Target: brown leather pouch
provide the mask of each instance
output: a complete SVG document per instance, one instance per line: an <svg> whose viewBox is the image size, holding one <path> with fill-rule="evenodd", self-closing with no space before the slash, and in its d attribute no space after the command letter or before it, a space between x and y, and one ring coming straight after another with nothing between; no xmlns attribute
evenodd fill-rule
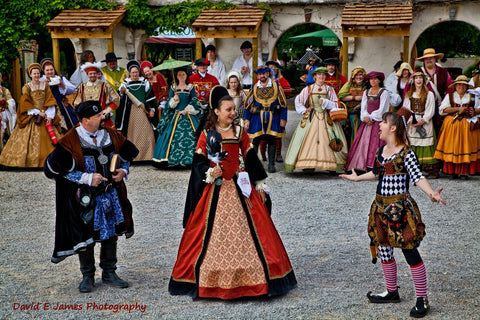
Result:
<svg viewBox="0 0 480 320"><path fill-rule="evenodd" d="M35 116L35 123L36 125L40 125L44 120L44 117L39 114Z"/></svg>

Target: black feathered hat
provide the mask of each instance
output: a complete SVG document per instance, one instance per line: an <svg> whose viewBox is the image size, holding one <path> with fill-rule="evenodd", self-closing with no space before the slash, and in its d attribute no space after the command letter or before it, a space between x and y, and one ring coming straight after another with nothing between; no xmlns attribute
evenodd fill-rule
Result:
<svg viewBox="0 0 480 320"><path fill-rule="evenodd" d="M209 104L211 109L219 108L219 100L225 96L229 96L228 90L225 87L218 85L211 90L209 98Z"/></svg>

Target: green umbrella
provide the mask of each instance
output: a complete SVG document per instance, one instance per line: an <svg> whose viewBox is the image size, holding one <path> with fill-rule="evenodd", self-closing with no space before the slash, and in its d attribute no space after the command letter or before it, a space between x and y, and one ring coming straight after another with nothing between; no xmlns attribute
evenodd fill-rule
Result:
<svg viewBox="0 0 480 320"><path fill-rule="evenodd" d="M178 60L171 58L168 59L161 64L153 68L152 67L152 71L156 71L172 69L188 66L192 64L191 62L184 61Z"/></svg>
<svg viewBox="0 0 480 320"><path fill-rule="evenodd" d="M302 44L306 45L329 46L338 46L338 38L334 32L329 29L324 29L322 30L308 33L288 38L294 41L296 45Z"/></svg>

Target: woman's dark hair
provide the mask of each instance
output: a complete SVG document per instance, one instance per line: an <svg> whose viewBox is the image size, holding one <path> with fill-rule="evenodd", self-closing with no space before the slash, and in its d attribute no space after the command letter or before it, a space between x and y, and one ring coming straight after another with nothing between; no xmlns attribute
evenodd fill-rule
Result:
<svg viewBox="0 0 480 320"><path fill-rule="evenodd" d="M406 145L410 146L410 142L408 136L406 125L406 121L404 117L392 112L387 112L382 115L382 120L386 121L391 125L396 126L395 136L396 138L396 142L399 144Z"/></svg>
<svg viewBox="0 0 480 320"><path fill-rule="evenodd" d="M80 65L82 65L88 62L89 55L92 54L94 58L94 62L96 60L94 55L93 51L89 50L85 50L80 56Z"/></svg>
<svg viewBox="0 0 480 320"><path fill-rule="evenodd" d="M218 105L209 108L209 113L206 118L206 121L204 127L205 130L216 130L216 126L218 119L217 115L215 114L214 109L216 108L220 109L221 106L224 101L233 101L232 97L228 95L224 96L218 100ZM235 125L234 123L234 130L236 130Z"/></svg>
<svg viewBox="0 0 480 320"><path fill-rule="evenodd" d="M366 80L365 81L365 86L367 90L373 87L371 85L370 83L370 79ZM374 77L380 80L379 86L380 88L384 88L384 80L381 79L377 77Z"/></svg>
<svg viewBox="0 0 480 320"><path fill-rule="evenodd" d="M186 75L185 84L189 84L189 77L188 72L184 69L180 69L175 72L175 84L178 85L179 83L178 77L177 77L179 72L185 72Z"/></svg>

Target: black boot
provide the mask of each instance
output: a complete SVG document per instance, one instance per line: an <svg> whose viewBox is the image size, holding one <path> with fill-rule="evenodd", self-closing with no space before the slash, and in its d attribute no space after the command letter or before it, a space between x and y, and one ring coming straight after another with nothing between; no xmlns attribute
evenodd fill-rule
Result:
<svg viewBox="0 0 480 320"><path fill-rule="evenodd" d="M410 312L410 316L417 318L421 318L428 314L430 308L428 302L428 298L426 297L418 297L416 303L416 305L412 308Z"/></svg>
<svg viewBox="0 0 480 320"><path fill-rule="evenodd" d="M260 146L260 150L262 161L267 161L266 155L266 151L267 145L265 141L261 141Z"/></svg>
<svg viewBox="0 0 480 320"><path fill-rule="evenodd" d="M87 293L92 291L94 286L95 262L93 245L92 247L88 247L84 250L78 253L80 264L80 269L83 275L83 279L79 286L79 291L83 293Z"/></svg>
<svg viewBox="0 0 480 320"><path fill-rule="evenodd" d="M395 303L400 302L400 298L399 294L398 289L392 292L388 291L381 294L373 294L370 290L367 294L367 297L371 303Z"/></svg>
<svg viewBox="0 0 480 320"><path fill-rule="evenodd" d="M282 163L284 162L283 158L281 154L282 144L282 140L283 139L280 138L276 139L276 162Z"/></svg>
<svg viewBox="0 0 480 320"><path fill-rule="evenodd" d="M115 287L122 288L126 288L130 285L125 281L118 277L115 271L116 269L117 257L116 253L117 247L117 238L115 237L108 240L103 241L101 245L100 260L100 267L103 269L102 274L102 283Z"/></svg>
<svg viewBox="0 0 480 320"><path fill-rule="evenodd" d="M275 166L276 150L276 146L274 143L276 142L271 143L273 144L268 144L268 171L269 173L273 173L276 172Z"/></svg>

